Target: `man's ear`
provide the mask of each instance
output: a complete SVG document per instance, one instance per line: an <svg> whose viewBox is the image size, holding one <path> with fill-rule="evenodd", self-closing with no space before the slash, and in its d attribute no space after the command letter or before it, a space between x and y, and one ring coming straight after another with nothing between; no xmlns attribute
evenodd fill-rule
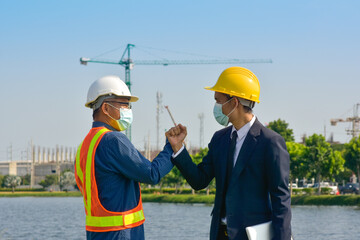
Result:
<svg viewBox="0 0 360 240"><path fill-rule="evenodd" d="M104 103L101 105L101 109L102 111L105 115L109 115L108 110L108 104Z"/></svg>
<svg viewBox="0 0 360 240"><path fill-rule="evenodd" d="M236 106L235 104L235 106L236 108L240 106L241 105L239 99L236 97L234 97L235 101Z"/></svg>

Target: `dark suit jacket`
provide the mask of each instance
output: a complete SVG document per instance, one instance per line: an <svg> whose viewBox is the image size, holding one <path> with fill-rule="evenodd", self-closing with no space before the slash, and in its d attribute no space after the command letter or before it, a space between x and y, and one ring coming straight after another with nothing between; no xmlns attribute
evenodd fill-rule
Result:
<svg viewBox="0 0 360 240"><path fill-rule="evenodd" d="M291 201L288 185L289 165L289 157L284 139L278 134L271 130L266 128L256 119L256 120L246 136L238 157L236 164L232 170L231 179L228 185L227 192L224 188L226 176L226 165L232 125L228 127L216 132L213 136L208 146L209 150L207 155L200 164L196 165L192 162L191 158L186 150L183 150L177 157L173 159L173 163L177 166L186 179L189 184L196 190L202 189L206 187L215 176L216 180L216 194L212 217L210 236L210 240L216 240L220 222L220 213L223 199L225 199L227 227L230 240L239 240L247 239L245 227L263 223L272 220L275 237L273 239L290 240L291 232L291 211L290 207ZM227 195L223 198L225 191Z"/></svg>

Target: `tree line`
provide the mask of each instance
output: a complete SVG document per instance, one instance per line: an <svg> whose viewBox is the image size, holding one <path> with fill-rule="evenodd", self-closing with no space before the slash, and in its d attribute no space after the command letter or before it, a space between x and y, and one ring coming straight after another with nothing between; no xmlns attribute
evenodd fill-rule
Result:
<svg viewBox="0 0 360 240"><path fill-rule="evenodd" d="M303 143L296 143L292 129L288 128L288 124L283 120L279 119L269 123L266 127L280 134L285 139L290 158L290 171L289 182L292 183L296 179L309 179L313 178L319 183L323 181L338 182L348 182L352 174L356 174L359 182L360 179L360 137L351 139L348 143L335 145L328 143L323 135L319 134L314 134L308 137L304 137ZM142 188L157 188L161 191L163 187L174 188L174 193L180 193L186 184L186 181L178 169L175 167L155 186L150 186L142 183ZM75 178L73 173L68 170L61 173L60 179L55 175L48 175L39 183L42 187L46 188L52 185L60 185L60 189L65 189L70 186L76 186ZM10 187L13 189L22 182L25 186L30 180L30 176L27 175L21 178L16 176L0 176L0 186L5 187ZM197 153L191 156L194 163L199 164L208 152L208 148L203 148ZM207 188L207 192L215 188L214 179ZM320 194L321 188L320 183L318 191Z"/></svg>
<svg viewBox="0 0 360 240"><path fill-rule="evenodd" d="M69 169L68 169L61 172L60 177L56 174L52 174L46 175L44 179L39 182L39 185L43 187L44 189L49 187L53 185L58 185L61 191L62 190L66 191L69 189L77 188L74 173ZM11 188L13 193L15 190L15 188L21 185L29 186L31 179L30 181L31 176L28 174L24 175L26 176L19 177L21 176L9 175L0 175L0 188Z"/></svg>
<svg viewBox="0 0 360 240"><path fill-rule="evenodd" d="M293 131L284 120L279 119L269 123L266 127L280 134L285 139L288 152L290 156L290 171L289 182L291 183L298 179L309 179L313 178L319 183L323 181L338 182L348 181L354 172L357 176L358 180L360 179L360 137L351 139L350 143L333 145L327 142L324 136L320 134L315 134L304 138L304 143L296 143L294 136ZM180 191L179 189L187 183L177 168L175 166L169 174L162 179L159 186L174 187L176 192ZM197 164L201 162L203 157L208 153L208 148L201 149L197 154L191 155L193 162ZM213 180L209 186L210 189L216 187ZM318 192L321 193L321 185L319 184Z"/></svg>
<svg viewBox="0 0 360 240"><path fill-rule="evenodd" d="M290 157L290 182L293 182L296 178L301 179L315 178L316 182L320 183L324 180L332 182L348 182L352 174L356 174L358 181L360 178L360 137L352 138L349 143L341 144L331 144L327 142L324 136L320 134L314 134L308 137L305 137L303 143L298 143L294 142L293 130L288 128L288 124L283 120L279 119L269 123L267 127L278 133L284 137ZM321 187L319 183L319 193Z"/></svg>

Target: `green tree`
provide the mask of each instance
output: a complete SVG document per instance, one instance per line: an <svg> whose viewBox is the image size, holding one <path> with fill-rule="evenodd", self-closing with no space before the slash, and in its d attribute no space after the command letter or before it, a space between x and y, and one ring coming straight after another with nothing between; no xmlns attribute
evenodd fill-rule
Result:
<svg viewBox="0 0 360 240"><path fill-rule="evenodd" d="M208 148L201 148L199 152L193 155L191 155L192 161L196 164L198 164L203 161L201 160L206 156L208 152Z"/></svg>
<svg viewBox="0 0 360 240"><path fill-rule="evenodd" d="M2 175L0 175L0 187L3 187L3 182L4 176Z"/></svg>
<svg viewBox="0 0 360 240"><path fill-rule="evenodd" d="M60 177L60 189L65 189L65 191L67 191L67 187L72 186L74 186L76 183L75 177L74 173L70 171L65 171L67 172L63 172L63 173Z"/></svg>
<svg viewBox="0 0 360 240"><path fill-rule="evenodd" d="M322 193L321 192L321 188L320 183L323 177L333 178L335 175L344 170L344 164L345 160L342 157L340 152L336 151L334 152L329 143L326 142L324 136L315 134L305 139L305 143L306 147L304 155L305 162L307 165L308 171L314 175L319 183L318 194Z"/></svg>
<svg viewBox="0 0 360 240"><path fill-rule="evenodd" d="M346 167L344 167L344 171L339 173L340 174L335 175L335 182L341 183L345 183L349 181L350 177L351 177L353 172L348 168ZM345 160L345 164L346 166L346 162Z"/></svg>
<svg viewBox="0 0 360 240"><path fill-rule="evenodd" d="M336 151L340 151L341 152L345 150L345 144L335 143L337 144L331 144L331 146L335 152L336 149Z"/></svg>
<svg viewBox="0 0 360 240"><path fill-rule="evenodd" d="M349 143L345 144L344 159L345 157L346 163L345 161L345 166L357 174L358 180L360 183L360 136L357 138L352 138Z"/></svg>
<svg viewBox="0 0 360 240"><path fill-rule="evenodd" d="M19 176L11 175L7 175L4 179L4 185L7 187L11 187L12 189L13 194L15 190L15 187L19 186L21 183L21 178Z"/></svg>
<svg viewBox="0 0 360 240"><path fill-rule="evenodd" d="M52 174L50 175L46 175L44 180L40 181L39 184L40 185L44 188L46 188L54 184L58 184L58 175Z"/></svg>
<svg viewBox="0 0 360 240"><path fill-rule="evenodd" d="M306 147L302 144L293 142L286 142L287 149L289 153L290 159L290 167L289 182L292 183L294 179L302 177L306 177L307 173L306 165L304 160L304 156ZM292 184L290 184L290 191L292 195Z"/></svg>
<svg viewBox="0 0 360 240"><path fill-rule="evenodd" d="M205 148L201 148L199 152L198 153L191 156L192 159L195 164L197 164L201 163L203 158L208 154L208 149L207 147ZM215 188L215 179L213 179L209 184L206 189L207 195L209 195L210 188L211 189ZM194 194L194 189L193 192Z"/></svg>
<svg viewBox="0 0 360 240"><path fill-rule="evenodd" d="M175 193L178 193L181 186L183 186L185 182L185 180L180 172L177 168L173 168L162 180L162 184L165 186L171 187L175 187Z"/></svg>
<svg viewBox="0 0 360 240"><path fill-rule="evenodd" d="M29 174L27 174L21 177L22 186L23 185L30 185L31 175Z"/></svg>
<svg viewBox="0 0 360 240"><path fill-rule="evenodd" d="M335 181L336 176L337 176L341 173L345 171L345 166L344 168L345 160L343 157L341 152L339 151L334 150L333 152L333 156L334 158L332 163L331 163L333 167L332 168L330 174L329 172L332 181Z"/></svg>
<svg viewBox="0 0 360 240"><path fill-rule="evenodd" d="M279 119L271 122L270 121L267 127L268 128L276 132L282 136L285 140L287 142L292 142L294 141L293 130L288 128L288 125L290 125L283 120Z"/></svg>

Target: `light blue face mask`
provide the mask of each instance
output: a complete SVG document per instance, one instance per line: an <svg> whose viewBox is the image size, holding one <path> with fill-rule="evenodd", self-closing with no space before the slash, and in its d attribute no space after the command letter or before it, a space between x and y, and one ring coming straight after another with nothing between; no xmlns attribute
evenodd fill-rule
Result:
<svg viewBox="0 0 360 240"><path fill-rule="evenodd" d="M120 119L115 119L109 115L107 115L118 123L118 130L123 131L127 129L131 124L133 120L133 116L132 111L131 109L123 108L117 108L114 106L108 103L111 107L118 109L120 113Z"/></svg>
<svg viewBox="0 0 360 240"><path fill-rule="evenodd" d="M216 120L220 125L227 126L229 122L229 117L228 117L235 109L235 108L227 115L223 114L222 110L222 106L229 102L232 98L226 102L222 104L218 103L215 103L213 111L213 114Z"/></svg>
<svg viewBox="0 0 360 240"><path fill-rule="evenodd" d="M120 109L120 119L116 121L119 123L120 127L120 131L124 131L125 130L132 124L133 118L132 110L131 109L127 109L124 108Z"/></svg>

